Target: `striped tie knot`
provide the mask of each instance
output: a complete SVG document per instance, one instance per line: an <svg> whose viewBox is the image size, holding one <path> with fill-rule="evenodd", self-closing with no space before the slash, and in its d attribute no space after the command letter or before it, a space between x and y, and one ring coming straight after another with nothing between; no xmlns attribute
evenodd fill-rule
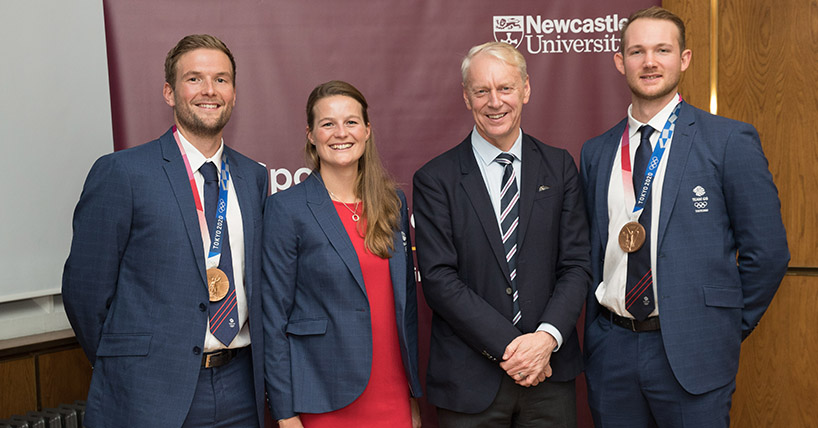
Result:
<svg viewBox="0 0 818 428"><path fill-rule="evenodd" d="M495 162L497 162L503 166L512 164L514 157L512 154L506 153L505 152L500 154L495 158Z"/></svg>

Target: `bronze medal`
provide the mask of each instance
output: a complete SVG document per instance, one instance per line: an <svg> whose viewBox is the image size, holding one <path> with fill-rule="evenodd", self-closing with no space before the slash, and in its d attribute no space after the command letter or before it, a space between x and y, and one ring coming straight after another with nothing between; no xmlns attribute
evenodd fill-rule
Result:
<svg viewBox="0 0 818 428"><path fill-rule="evenodd" d="M226 296L229 289L229 280L226 274L221 270L217 268L211 268L207 270L207 277L209 296L209 300L212 302L216 302L221 300Z"/></svg>
<svg viewBox="0 0 818 428"><path fill-rule="evenodd" d="M637 222L632 221L625 224L622 228L619 234L619 244L623 251L630 253L634 252L640 249L646 240L646 232L643 226Z"/></svg>

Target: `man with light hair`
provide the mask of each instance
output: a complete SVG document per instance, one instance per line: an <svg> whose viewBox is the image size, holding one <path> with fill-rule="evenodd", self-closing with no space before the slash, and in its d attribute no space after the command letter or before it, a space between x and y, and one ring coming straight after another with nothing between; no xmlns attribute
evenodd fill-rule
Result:
<svg viewBox="0 0 818 428"><path fill-rule="evenodd" d="M778 196L756 131L751 125L713 115L685 103L678 92L679 80L691 61L691 51L685 48L685 32L683 20L665 9L654 7L635 12L622 29L622 50L614 55L615 67L623 74L633 97L625 118L605 133L586 142L582 150L581 170L591 228L593 282L587 297L585 339L586 373L590 406L596 427L729 428L729 415L742 341L753 331L771 301L786 270L789 256Z"/></svg>
<svg viewBox="0 0 818 428"><path fill-rule="evenodd" d="M493 42L473 47L461 64L463 99L475 122L472 131L459 145L427 163L414 176L414 214L416 225L417 253L425 298L433 311L431 348L427 380L428 400L438 408L440 427L576 427L575 378L580 372L582 362L575 328L590 280L587 223L576 165L568 151L551 147L521 131L522 106L528 102L531 90L524 57L510 44Z"/></svg>

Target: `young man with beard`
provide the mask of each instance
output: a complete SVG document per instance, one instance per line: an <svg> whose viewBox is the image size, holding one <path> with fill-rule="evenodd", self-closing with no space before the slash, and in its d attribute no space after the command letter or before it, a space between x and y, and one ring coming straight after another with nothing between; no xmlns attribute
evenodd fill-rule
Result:
<svg viewBox="0 0 818 428"><path fill-rule="evenodd" d="M626 118L604 134L586 142L582 150L581 173L591 225L591 254L593 282L587 298L585 341L586 373L591 408L596 427L727 427L742 341L751 333L768 306L786 270L789 256L778 196L756 131L751 125L709 114L685 103L677 92L680 76L690 63L691 51L685 48L684 24L680 18L665 9L654 7L634 13L622 29L622 50L614 55L615 66L625 77L633 98Z"/></svg>
<svg viewBox="0 0 818 428"><path fill-rule="evenodd" d="M264 167L224 145L221 135L235 104L235 59L222 41L210 35L191 35L182 39L168 54L165 64L164 99L173 108L175 125L156 141L101 157L91 169L74 215L72 248L63 272L63 297L66 311L79 341L94 368L84 424L90 428L130 426L151 427L263 427L263 381L261 311L257 288L260 275L260 243L263 201L267 194L267 173Z"/></svg>

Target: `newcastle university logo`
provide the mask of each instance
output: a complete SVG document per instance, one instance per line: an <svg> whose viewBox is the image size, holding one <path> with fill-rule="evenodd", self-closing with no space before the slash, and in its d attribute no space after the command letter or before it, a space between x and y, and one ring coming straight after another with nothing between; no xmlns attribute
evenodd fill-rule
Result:
<svg viewBox="0 0 818 428"><path fill-rule="evenodd" d="M492 16L493 32L495 41L508 43L524 52L531 54L580 54L617 52L620 48L619 32L621 27L628 19L619 17L618 13L609 13L603 15L595 16L553 17L538 15L506 15Z"/></svg>
<svg viewBox="0 0 818 428"><path fill-rule="evenodd" d="M495 41L508 43L512 45L516 48L519 46L523 38L523 22L524 16L521 15L517 16L494 16L493 21L494 35Z"/></svg>

